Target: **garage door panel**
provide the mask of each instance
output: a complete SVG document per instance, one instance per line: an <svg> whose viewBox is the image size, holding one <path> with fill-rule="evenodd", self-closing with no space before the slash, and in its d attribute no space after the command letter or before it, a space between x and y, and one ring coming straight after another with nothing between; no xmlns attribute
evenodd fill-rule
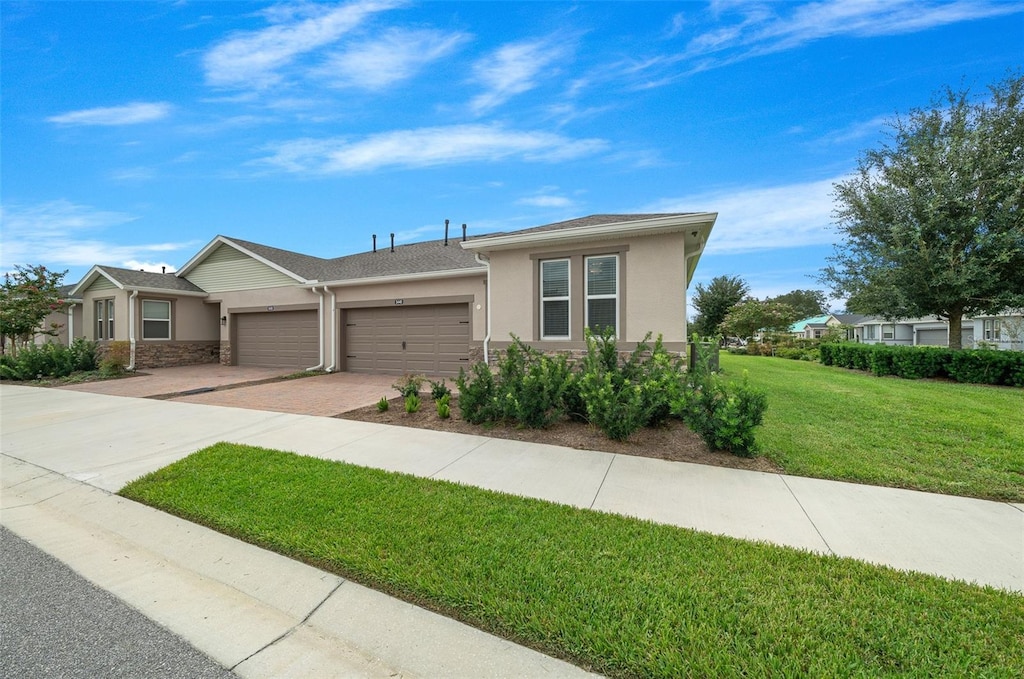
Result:
<svg viewBox="0 0 1024 679"><path fill-rule="evenodd" d="M468 364L469 324L469 309L467 304L417 305L353 309L346 312L346 343L347 369L353 372L373 372L398 375L416 373L431 375L456 375L460 366Z"/></svg>
<svg viewBox="0 0 1024 679"><path fill-rule="evenodd" d="M241 365L290 368L298 370L316 364L319 359L319 346L318 317L316 311L288 311L283 312L244 314L237 314L234 320L237 363Z"/></svg>

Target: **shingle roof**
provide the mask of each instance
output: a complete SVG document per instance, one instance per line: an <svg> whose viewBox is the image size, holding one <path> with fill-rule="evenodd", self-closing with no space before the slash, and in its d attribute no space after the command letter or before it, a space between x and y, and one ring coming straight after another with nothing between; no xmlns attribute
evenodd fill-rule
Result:
<svg viewBox="0 0 1024 679"><path fill-rule="evenodd" d="M186 279L178 277L173 273L157 273L106 266L95 267L104 272L123 286L131 288L143 288L173 291L203 293L203 290Z"/></svg>
<svg viewBox="0 0 1024 679"><path fill-rule="evenodd" d="M322 258L268 246L246 240L225 236L225 238L249 250L255 254L309 280L316 280L320 278L320 273L328 260Z"/></svg>
<svg viewBox="0 0 1024 679"><path fill-rule="evenodd" d="M507 235L531 233L600 225L638 221L668 217L683 216L697 213L645 213L643 214L600 214L534 227L510 232L485 234L479 237L488 237L500 235Z"/></svg>
<svg viewBox="0 0 1024 679"><path fill-rule="evenodd" d="M484 269L482 265L475 260L474 254L460 247L458 239L450 238L447 247L442 239L418 243L395 246L393 253L389 246L379 247L376 252L371 251L337 258L328 261L320 280L331 281L466 269Z"/></svg>

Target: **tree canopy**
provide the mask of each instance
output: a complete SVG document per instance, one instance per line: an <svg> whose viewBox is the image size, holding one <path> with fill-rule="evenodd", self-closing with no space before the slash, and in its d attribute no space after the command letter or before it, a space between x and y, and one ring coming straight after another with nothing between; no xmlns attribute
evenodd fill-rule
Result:
<svg viewBox="0 0 1024 679"><path fill-rule="evenodd" d="M707 286L698 283L692 301L694 308L699 312L692 325L692 330L700 336L709 337L720 333L720 326L726 315L732 307L744 299L749 292L749 285L738 276L723 276L714 277Z"/></svg>
<svg viewBox="0 0 1024 679"><path fill-rule="evenodd" d="M822 290L806 290L798 289L770 299L771 301L785 304L792 308L797 315L797 320L828 314L828 295Z"/></svg>
<svg viewBox="0 0 1024 679"><path fill-rule="evenodd" d="M917 109L889 123L891 141L861 155L856 175L835 185L837 227L842 238L821 277L838 296L848 296L847 309L890 319L933 316L949 320L950 347L960 348L963 316L999 312L1004 308L1024 306L1024 78L1018 73L990 87L991 100L973 104L968 90L956 91L949 88L926 109Z"/></svg>
<svg viewBox="0 0 1024 679"><path fill-rule="evenodd" d="M760 331L779 332L786 332L792 324L799 319L797 312L791 307L783 303L767 299L763 301L749 298L734 306L727 314L722 324L722 329L725 334L742 338L750 338Z"/></svg>
<svg viewBox="0 0 1024 679"><path fill-rule="evenodd" d="M27 267L17 266L14 272L5 274L3 283L0 287L0 334L4 339L4 346L7 339L12 340L12 352L16 352L18 344L28 342L34 336L40 334L56 335L60 327L43 328L42 324L46 317L51 313L66 309L66 304L60 295L60 286L66 272L51 272L44 266L38 265Z"/></svg>

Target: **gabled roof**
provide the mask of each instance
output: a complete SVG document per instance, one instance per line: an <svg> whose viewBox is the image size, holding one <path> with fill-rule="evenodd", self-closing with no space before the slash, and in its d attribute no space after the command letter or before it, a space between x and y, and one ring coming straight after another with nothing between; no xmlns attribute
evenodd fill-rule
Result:
<svg viewBox="0 0 1024 679"><path fill-rule="evenodd" d="M104 277L116 287L123 290L137 290L141 292L156 292L171 293L189 296L206 296L207 293L197 286L173 273L160 273L141 271L101 265L95 265L70 292L71 296L78 297L99 277Z"/></svg>
<svg viewBox="0 0 1024 679"><path fill-rule="evenodd" d="M322 271L321 281L330 282L442 272L459 273L469 273L486 270L484 266L477 262L473 253L460 247L458 239L450 238L446 247L443 239L404 245L396 245L393 252L389 245L372 251L340 257L327 261Z"/></svg>
<svg viewBox="0 0 1024 679"><path fill-rule="evenodd" d="M177 276L182 279L211 254L222 245L227 245L278 271L300 283L316 282L326 259L276 248L245 240L218 235L177 271Z"/></svg>
<svg viewBox="0 0 1024 679"><path fill-rule="evenodd" d="M818 316L812 317L798 321L790 326L790 332L803 332L808 326L817 325L826 325L830 315L822 315Z"/></svg>
<svg viewBox="0 0 1024 679"><path fill-rule="evenodd" d="M856 325L869 317L861 314L833 314L833 317L837 319L841 323L845 325Z"/></svg>

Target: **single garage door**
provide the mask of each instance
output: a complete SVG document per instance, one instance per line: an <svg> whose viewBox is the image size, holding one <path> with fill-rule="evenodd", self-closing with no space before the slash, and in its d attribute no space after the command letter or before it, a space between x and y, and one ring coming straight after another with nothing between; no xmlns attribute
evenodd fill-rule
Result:
<svg viewBox="0 0 1024 679"><path fill-rule="evenodd" d="M238 314L234 317L237 365L288 368L299 370L314 366L319 362L318 312L314 311L285 311L261 313Z"/></svg>
<svg viewBox="0 0 1024 679"><path fill-rule="evenodd" d="M948 331L945 329L922 329L917 332L917 345L943 346L947 346Z"/></svg>
<svg viewBox="0 0 1024 679"><path fill-rule="evenodd" d="M349 372L399 375L408 374L421 374L431 376L453 376L458 374L460 367L467 366L470 334L469 304L444 304L440 305L416 305L350 309L345 313L346 367Z"/></svg>

